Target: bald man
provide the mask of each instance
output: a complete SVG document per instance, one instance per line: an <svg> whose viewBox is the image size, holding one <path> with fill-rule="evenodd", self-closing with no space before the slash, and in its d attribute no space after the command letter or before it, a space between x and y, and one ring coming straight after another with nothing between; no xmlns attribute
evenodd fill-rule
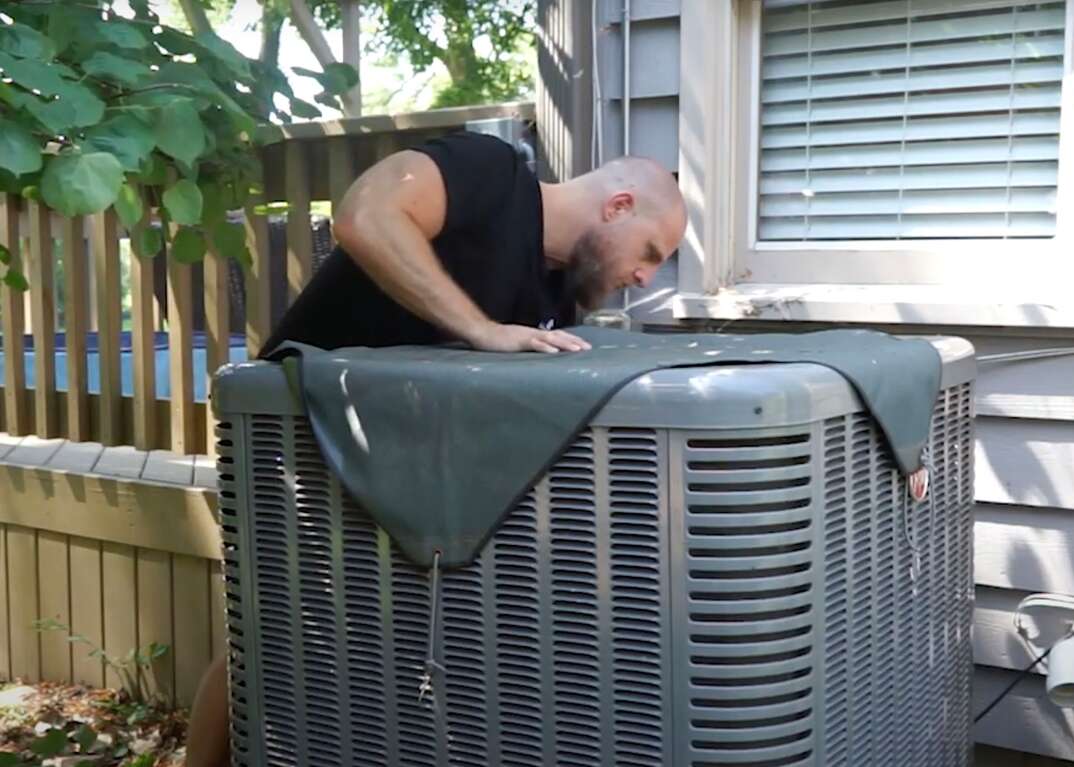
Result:
<svg viewBox="0 0 1074 767"><path fill-rule="evenodd" d="M685 206L674 177L655 161L635 157L618 158L587 174L560 184L540 183L508 143L484 134L457 133L387 157L362 174L345 194L332 226L338 245L285 315L261 353L266 354L283 341L294 340L325 348L463 342L476 349L499 352L576 352L588 348L586 342L564 329L576 323L575 308L597 309L612 292L628 286L645 286L678 245L686 227ZM227 676L224 659L218 659L202 681L191 715L187 754L187 767L223 767L228 761Z"/></svg>
<svg viewBox="0 0 1074 767"><path fill-rule="evenodd" d="M283 318L265 347L266 353L285 340L301 341L323 348L464 342L476 349L492 351L570 351L585 348L585 343L561 328L575 324L575 307L596 308L617 288L645 285L678 245L686 225L685 207L674 177L653 160L621 157L593 172L561 184L540 184L511 146L492 136L463 132L387 157L360 176L347 192L333 223L338 246Z"/></svg>

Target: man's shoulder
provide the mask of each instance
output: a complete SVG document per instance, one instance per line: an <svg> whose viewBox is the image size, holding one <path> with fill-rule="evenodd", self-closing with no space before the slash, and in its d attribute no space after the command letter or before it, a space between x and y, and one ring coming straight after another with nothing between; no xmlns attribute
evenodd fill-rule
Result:
<svg viewBox="0 0 1074 767"><path fill-rule="evenodd" d="M437 160L470 163L477 165L490 162L516 162L518 156L512 145L495 135L463 130L459 130L426 141L413 147Z"/></svg>

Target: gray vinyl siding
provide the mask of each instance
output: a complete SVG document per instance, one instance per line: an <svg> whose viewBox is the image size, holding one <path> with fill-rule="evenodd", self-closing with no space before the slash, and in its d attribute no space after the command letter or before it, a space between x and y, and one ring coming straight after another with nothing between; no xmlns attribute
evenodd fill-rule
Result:
<svg viewBox="0 0 1074 767"><path fill-rule="evenodd" d="M675 0L631 0L630 55L631 154L650 157L659 161L672 172L678 172L678 131L680 59L679 1ZM598 7L598 53L603 111L604 158L608 159L624 154L623 96L624 82L623 11L626 0L600 0Z"/></svg>

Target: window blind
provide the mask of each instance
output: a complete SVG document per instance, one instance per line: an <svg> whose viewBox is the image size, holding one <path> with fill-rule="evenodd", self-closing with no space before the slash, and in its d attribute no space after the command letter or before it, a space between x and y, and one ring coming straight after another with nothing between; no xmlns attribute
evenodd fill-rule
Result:
<svg viewBox="0 0 1074 767"><path fill-rule="evenodd" d="M766 0L763 5L758 239L788 241L945 238L1029 238L1053 236L1055 230L1060 98L1064 50L1065 2L1018 2L1014 0Z"/></svg>

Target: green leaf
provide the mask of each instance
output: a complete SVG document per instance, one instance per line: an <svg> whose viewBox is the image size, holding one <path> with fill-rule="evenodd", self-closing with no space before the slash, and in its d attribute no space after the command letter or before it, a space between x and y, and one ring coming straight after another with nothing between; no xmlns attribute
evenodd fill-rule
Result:
<svg viewBox="0 0 1074 767"><path fill-rule="evenodd" d="M163 27L160 33L156 35L156 42L163 47L170 53L176 55L196 55L201 48L193 37L179 30L169 27Z"/></svg>
<svg viewBox="0 0 1074 767"><path fill-rule="evenodd" d="M47 734L34 740L29 747L32 752L42 757L49 758L62 753L65 749L67 745L67 739L63 730L54 728L49 730Z"/></svg>
<svg viewBox="0 0 1074 767"><path fill-rule="evenodd" d="M96 743L98 738L97 734L90 725L83 724L76 732L74 737L82 753L88 753Z"/></svg>
<svg viewBox="0 0 1074 767"><path fill-rule="evenodd" d="M16 175L35 172L42 167L41 147L30 132L20 124L10 120L0 120L0 168L4 168Z"/></svg>
<svg viewBox="0 0 1074 767"><path fill-rule="evenodd" d="M120 116L126 116L137 120L148 127L152 128L155 124L156 109L151 107L138 105L127 105L125 106L113 106L106 108L105 115L105 119L110 119Z"/></svg>
<svg viewBox="0 0 1074 767"><path fill-rule="evenodd" d="M106 21L102 20L95 23L95 31L104 39L120 48L139 50L145 48L148 44L147 39L135 25L122 21L115 17L111 17Z"/></svg>
<svg viewBox="0 0 1074 767"><path fill-rule="evenodd" d="M335 62L325 67L323 72L317 72L308 69L297 67L293 68L294 74L315 79L321 84L328 93L338 95L345 93L358 83L358 75L354 68L347 64Z"/></svg>
<svg viewBox="0 0 1074 767"><path fill-rule="evenodd" d="M142 200L137 190L128 183L124 183L115 202L115 207L118 217L128 230L132 229L142 218L144 209Z"/></svg>
<svg viewBox="0 0 1074 767"><path fill-rule="evenodd" d="M211 238L217 252L225 257L234 259L248 266L252 264L252 259L246 245L246 236L244 227L240 224L224 222L212 228Z"/></svg>
<svg viewBox="0 0 1074 767"><path fill-rule="evenodd" d="M195 40L225 65L229 71L239 79L245 81L251 81L253 77L248 60L229 43L210 31L196 35Z"/></svg>
<svg viewBox="0 0 1074 767"><path fill-rule="evenodd" d="M169 652L169 646L161 643L152 642L149 647L150 659L155 660L161 658ZM201 260L204 255L205 245L204 238L201 232L196 230L190 230L182 229L180 234L185 231L193 231L197 236L201 244L201 254L197 260ZM172 247L177 247L179 239L178 235Z"/></svg>
<svg viewBox="0 0 1074 767"><path fill-rule="evenodd" d="M68 626L56 620L56 619L49 618L47 619L36 620L32 622L31 626L34 630L41 631L68 630Z"/></svg>
<svg viewBox="0 0 1074 767"><path fill-rule="evenodd" d="M320 92L322 93L315 94L314 99L317 102L334 109L339 109L339 102L338 98L327 91Z"/></svg>
<svg viewBox="0 0 1074 767"><path fill-rule="evenodd" d="M5 170L0 169L0 192L15 194L19 194L25 185L24 181Z"/></svg>
<svg viewBox="0 0 1074 767"><path fill-rule="evenodd" d="M13 55L23 59L33 59L41 61L50 61L56 54L56 45L50 39L33 28L19 23L14 23L10 25L0 25L0 48Z"/></svg>
<svg viewBox="0 0 1074 767"><path fill-rule="evenodd" d="M25 103L25 108L49 131L54 134L64 134L74 125L76 118L74 107L70 102L53 99L43 100L31 96Z"/></svg>
<svg viewBox="0 0 1074 767"><path fill-rule="evenodd" d="M12 259L12 255L9 249L2 243L0 243L0 264L7 265L11 263Z"/></svg>
<svg viewBox="0 0 1074 767"><path fill-rule="evenodd" d="M160 231L156 228L147 225L136 229L132 236L132 246L139 257L145 259L150 259L155 257L160 253L163 243Z"/></svg>
<svg viewBox="0 0 1074 767"><path fill-rule="evenodd" d="M243 178L239 178L226 184L224 188L224 193L225 207L229 210L235 210L244 207L250 196L250 183Z"/></svg>
<svg viewBox="0 0 1074 767"><path fill-rule="evenodd" d="M118 56L106 51L98 51L81 63L84 73L103 78L128 86L134 86L151 76L151 70L141 62Z"/></svg>
<svg viewBox="0 0 1074 767"><path fill-rule="evenodd" d="M75 40L79 37L79 19L77 15L70 13L70 9L56 3L50 10L47 30L49 36L55 45L58 53L63 51Z"/></svg>
<svg viewBox="0 0 1074 767"><path fill-rule="evenodd" d="M148 156L155 146L154 132L140 121L131 116L121 115L98 125L88 131L83 146L86 151L96 151L109 152L115 156L126 171L138 171L143 160Z"/></svg>
<svg viewBox="0 0 1074 767"><path fill-rule="evenodd" d="M157 73L156 82L163 83L178 84L190 89L217 104L224 109L237 129L252 134L256 128L256 122L239 104L226 93L207 75L202 67L188 62L172 61L161 65Z"/></svg>
<svg viewBox="0 0 1074 767"><path fill-rule="evenodd" d="M116 200L123 181L123 167L113 155L101 152L83 154L67 153L51 158L46 165L41 184L41 194L48 205L66 216L85 215L103 211Z"/></svg>
<svg viewBox="0 0 1074 767"><path fill-rule="evenodd" d="M314 105L297 98L291 98L289 102L291 113L297 117L309 119L317 119L321 117L321 111Z"/></svg>
<svg viewBox="0 0 1074 767"><path fill-rule="evenodd" d="M338 95L346 92L358 84L359 76L357 72L350 64L335 62L327 65L324 69L324 75L326 79L324 83L326 89Z"/></svg>
<svg viewBox="0 0 1074 767"><path fill-rule="evenodd" d="M206 244L201 231L188 227L181 227L175 235L171 248L171 255L178 263L191 264L199 262L204 258ZM167 653L167 647L159 647L151 648L150 659L156 659Z"/></svg>
<svg viewBox="0 0 1074 767"><path fill-rule="evenodd" d="M166 154L189 165L205 150L205 136L200 116L189 100L174 100L161 109L155 129L156 145Z"/></svg>
<svg viewBox="0 0 1074 767"><path fill-rule="evenodd" d="M220 184L216 182L204 182L199 185L203 198L202 212L202 224L207 227L213 227L225 220L227 209L224 204L224 196Z"/></svg>
<svg viewBox="0 0 1074 767"><path fill-rule="evenodd" d="M15 89L11 85L4 83L0 83L0 100L9 104L17 108L21 108L31 96Z"/></svg>
<svg viewBox="0 0 1074 767"><path fill-rule="evenodd" d="M18 755L18 754L7 752L0 752L0 767L17 767L23 763Z"/></svg>
<svg viewBox="0 0 1074 767"><path fill-rule="evenodd" d="M165 162L159 154L153 153L141 164L138 181L146 185L152 186L163 185L167 180L167 166Z"/></svg>
<svg viewBox="0 0 1074 767"><path fill-rule="evenodd" d="M18 85L30 91L38 91L47 96L57 95L64 87L65 82L61 76L61 68L52 63L46 63L17 59L0 50L0 69Z"/></svg>
<svg viewBox="0 0 1074 767"><path fill-rule="evenodd" d="M94 125L100 121L104 114L105 104L92 90L85 86L77 83L65 83L58 93L60 102L65 101L73 107L75 117L73 124L78 127L82 127Z"/></svg>
<svg viewBox="0 0 1074 767"><path fill-rule="evenodd" d="M152 16L149 5L149 0L129 0L130 7L135 11L136 17L141 18L148 18Z"/></svg>
<svg viewBox="0 0 1074 767"><path fill-rule="evenodd" d="M201 192L195 183L187 179L181 179L163 193L163 202L174 223L185 225L195 225L201 222L203 201Z"/></svg>
<svg viewBox="0 0 1074 767"><path fill-rule="evenodd" d="M9 268L5 274L3 280L4 283L16 291L25 292L29 287L28 282L23 274L15 269Z"/></svg>

